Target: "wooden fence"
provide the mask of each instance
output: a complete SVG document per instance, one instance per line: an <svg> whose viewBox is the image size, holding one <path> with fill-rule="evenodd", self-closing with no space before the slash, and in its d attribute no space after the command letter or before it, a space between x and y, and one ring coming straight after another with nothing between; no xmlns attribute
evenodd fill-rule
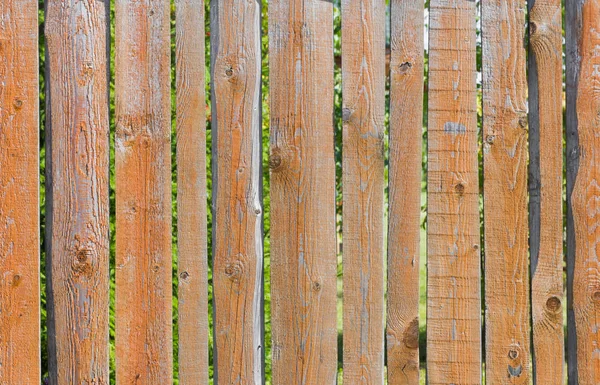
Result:
<svg viewBox="0 0 600 385"><path fill-rule="evenodd" d="M338 354L343 359L343 384L420 384L425 370L428 384L553 384L600 384L600 161L600 55L600 0L566 0L566 153L563 149L563 20L561 0L481 0L430 0L428 4L428 58L425 62L424 0L390 0L390 37L386 37L385 0L341 0L342 61L334 58L334 2L321 0L271 0L265 13L258 0L213 0L210 6L212 185L207 191L204 3L199 0L175 0L177 222L178 384L262 384L268 369L271 384L335 384L338 379ZM167 0L115 0L115 61L111 63L110 0L46 0L44 17L45 59L44 94L40 93L38 2L30 0L1 0L0 5L0 385L41 384L40 312L47 308L48 367L50 384L110 384L109 310L114 282L116 384L168 384L173 382L171 78L171 6ZM338 247L336 211L334 68L341 65L342 78L343 348L338 349ZM264 284L262 114L262 19L268 14L269 124L269 199L270 290ZM419 360L419 309L424 76L427 71L427 276L426 363ZM45 255L46 303L40 303L40 159L45 162ZM114 266L111 261L110 167L114 161L116 242ZM212 204L212 262L209 271L207 193ZM45 102L44 156L40 157L40 95ZM566 248L563 244L563 153L566 164ZM114 65L114 112L112 116L110 68ZM386 85L389 80L389 129L386 125ZM264 296L270 297L271 315L265 320ZM213 328L214 353L209 355L209 323ZM478 28L481 32L481 71L478 67ZM270 324L271 341L264 341L265 323ZM209 316L209 285L214 305ZM111 120L116 127L112 144Z"/></svg>

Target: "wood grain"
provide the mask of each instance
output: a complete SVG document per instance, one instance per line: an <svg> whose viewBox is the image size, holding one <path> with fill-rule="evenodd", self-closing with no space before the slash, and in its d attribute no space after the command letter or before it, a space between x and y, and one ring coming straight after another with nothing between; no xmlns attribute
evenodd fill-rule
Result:
<svg viewBox="0 0 600 385"><path fill-rule="evenodd" d="M600 341L600 329L598 323L600 308L600 267L597 254L600 231L598 224L598 208L596 204L600 190L598 183L598 160L596 156L600 143L596 133L599 127L598 114L600 103L598 83L600 79L600 54L597 48L600 44L600 20L597 16L600 12L600 0L570 1L567 17L568 32L567 39L567 71L568 109L567 115L568 165L570 210L569 253L568 257L569 271L569 285L572 292L572 311L569 318L575 323L571 325L569 337L574 340L575 345L569 347L570 355L577 354L568 362L577 372L570 371L571 376L570 381L580 385L597 384L600 380L600 357L597 353L597 348Z"/></svg>
<svg viewBox="0 0 600 385"><path fill-rule="evenodd" d="M445 0L432 0L430 5L428 154L428 267L427 350L427 375L429 384L479 384L481 380L481 311L478 187L476 71L476 3L471 1Z"/></svg>
<svg viewBox="0 0 600 385"><path fill-rule="evenodd" d="M209 381L209 363L208 340L209 336L208 307L207 220L206 157L205 53L205 29L204 2L197 0L176 0L176 61L177 149L177 215L178 243L178 307L179 381L180 385L207 385Z"/></svg>
<svg viewBox="0 0 600 385"><path fill-rule="evenodd" d="M536 384L562 384L564 380L564 344L562 307L563 299L563 251L562 172L563 163L562 144L562 25L561 2L557 0L535 0L528 3L530 15L529 20L530 47L529 66L529 91L530 123L529 127L530 157L529 170L531 286L534 380Z"/></svg>
<svg viewBox="0 0 600 385"><path fill-rule="evenodd" d="M261 70L260 2L240 0L213 0L211 4L211 44L213 163L213 260L216 380L224 384L263 384L263 299L262 190Z"/></svg>
<svg viewBox="0 0 600 385"><path fill-rule="evenodd" d="M115 155L116 197L116 381L121 384L166 384L172 382L172 294L171 205L170 88L170 8L168 0L117 0L116 5L116 65L115 69L116 123Z"/></svg>
<svg viewBox="0 0 600 385"><path fill-rule="evenodd" d="M526 48L523 44L525 34L526 4L524 0L495 0L482 3L483 115L485 262L486 352L486 381L490 383L530 384L529 287L528 244L527 229L528 223L527 180L527 103Z"/></svg>
<svg viewBox="0 0 600 385"><path fill-rule="evenodd" d="M342 52L343 136L343 254L344 303L343 312L343 379L345 384L384 384L384 274L383 233L384 168L385 60L385 0L342 0Z"/></svg>
<svg viewBox="0 0 600 385"><path fill-rule="evenodd" d="M31 384L40 384L40 307L39 260L40 256L39 219L39 131L38 116L39 109L38 86L38 13L37 2L24 0L7 0L0 4L0 143L0 234L0 338L0 384L26 383Z"/></svg>
<svg viewBox="0 0 600 385"><path fill-rule="evenodd" d="M47 262L49 322L48 326L50 379L53 384L109 383L109 164L109 99L108 95L109 27L109 1L87 2L49 0L46 4L47 82L46 168L47 172L46 248Z"/></svg>
<svg viewBox="0 0 600 385"><path fill-rule="evenodd" d="M390 108L389 175L388 277L387 284L387 329L386 333L388 381L389 385L409 385L419 383L419 318L420 232L422 165L424 44L424 0L391 0Z"/></svg>
<svg viewBox="0 0 600 385"><path fill-rule="evenodd" d="M271 267L272 331L272 363L274 384L332 384L336 383L337 361L336 297L336 258L334 134L332 122L333 110L333 6L331 2L315 0L273 0L269 5L270 112L271 116L270 158L271 182Z"/></svg>

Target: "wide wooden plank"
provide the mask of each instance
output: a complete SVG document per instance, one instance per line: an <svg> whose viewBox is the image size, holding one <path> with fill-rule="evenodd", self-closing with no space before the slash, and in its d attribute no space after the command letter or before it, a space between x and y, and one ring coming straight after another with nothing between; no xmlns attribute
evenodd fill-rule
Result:
<svg viewBox="0 0 600 385"><path fill-rule="evenodd" d="M342 15L342 83L343 105L343 245L343 301L343 378L345 384L384 384L384 291L383 216L384 181L385 47L385 0L343 0L341 5Z"/></svg>
<svg viewBox="0 0 600 385"><path fill-rule="evenodd" d="M530 384L529 288L528 244L527 229L528 225L527 178L527 103L526 48L522 43L525 33L526 5L524 0L492 0L482 3L483 111L484 198L485 252L486 362L486 381L493 383Z"/></svg>
<svg viewBox="0 0 600 385"><path fill-rule="evenodd" d="M419 383L419 296L421 187L422 175L423 89L424 54L424 0L391 0L390 108L389 203L387 310L387 329L386 333L388 381L389 385L410 385Z"/></svg>
<svg viewBox="0 0 600 385"><path fill-rule="evenodd" d="M47 208L46 212L48 300L49 371L51 383L109 383L109 378L109 215L109 113L108 80L109 42L108 38L110 6L108 0L88 3L51 0L46 3L47 81L47 96L48 104L46 132Z"/></svg>
<svg viewBox="0 0 600 385"><path fill-rule="evenodd" d="M263 302L262 188L261 55L260 19L261 15L260 2L240 0L212 0L211 5L212 140L213 172L213 275L214 289L215 363L216 377L219 383L230 384L238 383L259 385L263 383Z"/></svg>
<svg viewBox="0 0 600 385"><path fill-rule="evenodd" d="M172 284L171 215L170 78L170 4L164 0L117 0L116 5L116 64L115 68L116 124L115 153L116 199L116 372L118 384L166 384L172 382Z"/></svg>
<svg viewBox="0 0 600 385"><path fill-rule="evenodd" d="M0 383L7 384L19 383L40 384L40 341L39 258L40 252L39 239L39 145L38 132L39 128L38 65L38 2L29 0L5 0L0 6L0 129L0 229L0 309Z"/></svg>
<svg viewBox="0 0 600 385"><path fill-rule="evenodd" d="M209 384L209 363L208 340L209 336L208 309L207 221L206 155L205 54L205 29L204 2L199 0L176 0L176 46L177 172L178 284L179 384L184 385Z"/></svg>
<svg viewBox="0 0 600 385"><path fill-rule="evenodd" d="M269 5L270 112L271 116L270 156L269 163L271 175L271 244L272 362L273 384L332 384L336 382L337 356L336 304L336 253L334 135L332 123L333 107L333 3L317 0L272 0Z"/></svg>
<svg viewBox="0 0 600 385"><path fill-rule="evenodd" d="M596 204L600 190L597 180L600 171L596 154L600 146L600 140L596 134L600 125L597 117L600 106L600 101L597 97L597 84L600 80L600 54L597 48L600 44L598 32L600 28L600 0L574 0L567 3L567 162L568 231L568 256L567 254L569 305L568 317L569 325L569 380L571 384L587 385L600 383L600 356L596 353L600 340L600 328L598 322L600 315L600 266L597 255L600 232L598 209Z"/></svg>
<svg viewBox="0 0 600 385"><path fill-rule="evenodd" d="M529 123L530 161L529 166L530 228L531 287L534 381L538 384L563 384L564 374L563 292L563 248L562 175L563 160L562 145L562 110L563 106L562 89L562 17L560 0L535 0L528 2L530 15L529 98Z"/></svg>
<svg viewBox="0 0 600 385"><path fill-rule="evenodd" d="M427 361L427 376L430 384L476 384L481 382L480 261L480 243L469 242L473 236L479 236L478 198L476 194L468 194L473 189L477 191L478 182L477 144L476 85L472 78L476 70L475 54L476 34L476 3L469 1L443 0L432 0L430 4L430 36L429 47L430 83L438 82L439 86L429 91L429 107L428 158L429 170L439 171L451 181L452 188L446 189L428 175L428 263L439 266L439 275L428 275L428 323L436 323L440 327L427 329L427 352L436 352L437 358L428 353ZM432 225L438 223L437 229Z"/></svg>

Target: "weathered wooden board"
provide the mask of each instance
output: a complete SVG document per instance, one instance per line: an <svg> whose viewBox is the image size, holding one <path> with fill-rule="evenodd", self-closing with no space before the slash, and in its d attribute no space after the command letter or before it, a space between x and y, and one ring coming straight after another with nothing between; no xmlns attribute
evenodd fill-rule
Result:
<svg viewBox="0 0 600 385"><path fill-rule="evenodd" d="M529 141L530 145L529 186L531 289L533 343L532 347L535 384L562 384L564 380L563 294L563 248L562 173L563 162L562 143L562 110L563 106L562 89L562 17L560 0L536 0L528 2L530 23L529 88Z"/></svg>
<svg viewBox="0 0 600 385"><path fill-rule="evenodd" d="M423 110L424 40L424 1L391 0L390 110L389 199L387 311L387 329L386 333L388 381L389 385L409 385L419 383L419 294L421 197Z"/></svg>
<svg viewBox="0 0 600 385"><path fill-rule="evenodd" d="M219 383L229 384L238 383L260 385L263 381L263 314L262 307L263 293L262 200L262 170L261 73L260 2L237 0L212 0L211 5L211 44L213 163L213 263L215 342L215 372Z"/></svg>
<svg viewBox="0 0 600 385"><path fill-rule="evenodd" d="M427 376L430 384L478 384L481 380L481 314L480 265L478 160L476 80L476 3L471 1L441 0L432 0L430 4L428 158L428 282Z"/></svg>
<svg viewBox="0 0 600 385"><path fill-rule="evenodd" d="M0 219L0 338L0 383L7 384L25 383L30 384L40 384L40 313L39 258L40 254L39 237L39 145L38 132L39 128L38 65L38 10L36 1L22 0L5 0L0 6Z"/></svg>
<svg viewBox="0 0 600 385"><path fill-rule="evenodd" d="M272 356L273 384L332 384L336 382L337 357L336 292L335 174L333 133L333 3L316 0L272 0L269 5L271 149L269 163L271 176L271 283L273 352Z"/></svg>
<svg viewBox="0 0 600 385"><path fill-rule="evenodd" d="M176 0L176 52L177 166L178 276L178 324L179 358L179 384L184 385L209 384L209 362L208 341L209 335L208 312L207 216L206 161L206 111L205 88L205 29L204 2L199 0Z"/></svg>
<svg viewBox="0 0 600 385"><path fill-rule="evenodd" d="M527 103L526 48L523 44L525 34L526 4L524 0L491 0L482 3L483 117L485 264L486 354L486 381L491 383L530 384L529 290L527 172Z"/></svg>
<svg viewBox="0 0 600 385"><path fill-rule="evenodd" d="M116 5L116 64L115 68L116 124L115 154L116 196L116 370L117 382L125 384L166 384L172 382L172 284L171 215L170 80L170 4L164 0L117 0Z"/></svg>
<svg viewBox="0 0 600 385"><path fill-rule="evenodd" d="M571 384L587 385L600 383L600 356L596 353L600 342L600 331L598 320L600 313L600 266L597 254L600 231L597 201L600 194L600 188L598 184L598 161L597 154L600 144L597 133L599 127L598 112L600 108L600 100L597 95L600 78L600 53L598 49L600 38L598 34L600 27L600 0L575 0L567 2L567 172L569 208L568 231L568 291L570 295L568 316L569 326L569 380Z"/></svg>
<svg viewBox="0 0 600 385"><path fill-rule="evenodd" d="M55 384L108 383L109 378L109 160L108 31L109 27L109 1L83 2L50 0L46 4L45 28L47 48L47 118L46 133L47 207L46 214L49 335L49 368L51 382Z"/></svg>
<svg viewBox="0 0 600 385"><path fill-rule="evenodd" d="M384 279L383 226L384 170L385 58L385 0L343 0L341 5L342 17L342 78L343 110L343 253L343 302L343 379L346 384L384 384Z"/></svg>

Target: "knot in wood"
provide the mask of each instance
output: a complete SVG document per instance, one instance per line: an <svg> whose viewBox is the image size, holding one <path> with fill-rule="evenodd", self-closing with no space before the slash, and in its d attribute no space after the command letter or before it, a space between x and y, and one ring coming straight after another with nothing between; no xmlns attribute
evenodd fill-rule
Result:
<svg viewBox="0 0 600 385"><path fill-rule="evenodd" d="M15 99L13 104L16 109L21 109L23 105L23 101L20 99Z"/></svg>
<svg viewBox="0 0 600 385"><path fill-rule="evenodd" d="M322 287L320 282L319 281L315 281L315 283L314 281L312 287L315 292L319 292L320 291Z"/></svg>
<svg viewBox="0 0 600 385"><path fill-rule="evenodd" d="M512 360L516 360L519 356L519 354L518 350L514 349L510 349L508 353L508 357Z"/></svg>
<svg viewBox="0 0 600 385"><path fill-rule="evenodd" d="M528 124L528 120L527 117L523 116L524 117L519 118L519 126L522 128L526 128Z"/></svg>
<svg viewBox="0 0 600 385"><path fill-rule="evenodd" d="M419 338L419 331L418 318L414 318L407 326L403 334L403 341L404 345L410 349L414 349L418 348Z"/></svg>
<svg viewBox="0 0 600 385"><path fill-rule="evenodd" d="M459 182L455 186L455 190L459 195L463 195L465 191L465 187L464 184Z"/></svg>
<svg viewBox="0 0 600 385"><path fill-rule="evenodd" d="M21 280L21 276L17 274L13 276L12 284L15 288L16 287L20 284Z"/></svg>
<svg viewBox="0 0 600 385"><path fill-rule="evenodd" d="M241 261L237 260L237 261L230 263L225 266L224 272L227 277L232 281L238 284L243 273L244 269L243 263Z"/></svg>
<svg viewBox="0 0 600 385"><path fill-rule="evenodd" d="M186 271L180 273L180 279L185 281L186 280L189 278L189 273Z"/></svg>
<svg viewBox="0 0 600 385"><path fill-rule="evenodd" d="M486 142L491 145L492 144L493 144L496 138L495 135L488 135L486 138Z"/></svg>
<svg viewBox="0 0 600 385"><path fill-rule="evenodd" d="M282 159L280 155L278 154L272 154L269 160L269 167L271 170L275 170L279 168L282 164Z"/></svg>
<svg viewBox="0 0 600 385"><path fill-rule="evenodd" d="M561 307L561 301L558 297L554 296L551 296L546 302L546 308L550 311L555 313L556 312L560 311Z"/></svg>
<svg viewBox="0 0 600 385"><path fill-rule="evenodd" d="M598 302L600 302L600 291L595 291L592 295L592 297L593 301Z"/></svg>
<svg viewBox="0 0 600 385"><path fill-rule="evenodd" d="M399 67L399 71L401 74L405 74L408 73L413 66L411 62L403 62Z"/></svg>
<svg viewBox="0 0 600 385"><path fill-rule="evenodd" d="M352 111L348 108L343 108L342 111L342 120L344 123L349 122L352 114Z"/></svg>

